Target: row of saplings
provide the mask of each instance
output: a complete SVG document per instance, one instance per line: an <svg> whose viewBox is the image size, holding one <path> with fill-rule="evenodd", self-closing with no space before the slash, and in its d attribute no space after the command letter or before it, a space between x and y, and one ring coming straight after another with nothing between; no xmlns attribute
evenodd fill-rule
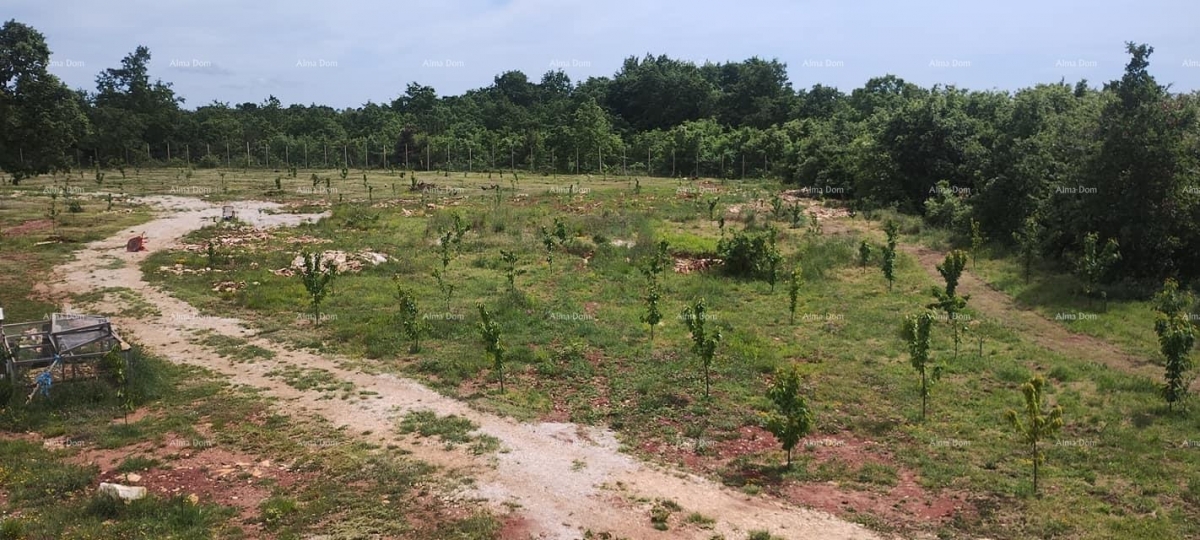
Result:
<svg viewBox="0 0 1200 540"><path fill-rule="evenodd" d="M932 290L936 300L916 315L906 316L901 333L908 349L911 364L920 376L921 418L925 419L930 381L938 379L942 367L931 360L931 332L939 310L943 312L953 331L956 357L965 326L959 323L970 295L958 295L957 286L969 258L965 251L953 250L937 268L945 281L945 287ZM1155 326L1167 363L1162 395L1171 407L1186 395L1187 386L1183 375L1190 367L1190 353L1195 341L1195 328L1187 313L1196 300L1170 279L1156 298L1157 321ZM790 469L794 447L813 429L813 415L801 392L801 377L794 367L778 370L767 393L775 409L765 417L764 427L780 441ZM1021 386L1025 404L1023 411L1008 410L1007 419L1030 449L1033 468L1033 491L1037 491L1040 464L1045 461L1038 445L1063 427L1061 407L1047 408L1042 401L1047 382L1038 375ZM721 239L718 250L725 261L724 271L737 275L764 277L774 290L783 258L776 246L776 230L772 228L757 236L743 231ZM703 298L686 307L681 316L691 334L693 351L702 364L706 400L710 392L711 369L722 335L719 328L709 328L706 324L710 317ZM651 343L656 326L664 320L659 306L662 296L660 280L670 261L668 242L662 241L640 269L646 280L642 322L648 324ZM309 295L315 321L321 321L319 309L337 272L336 264L313 253L303 253L304 269L299 275ZM431 272L448 306L455 287L447 277L450 264L458 254L466 227L456 213L452 228L438 239L441 267ZM397 295L400 306L398 323L413 352L419 352L421 338L429 331L428 323L421 315L414 294L397 280ZM502 343L499 326L485 305L478 304L480 338L504 392L505 348ZM887 239L881 253L881 268L891 290L895 278L898 226L890 220L884 227ZM552 266L555 252L565 250L568 237L564 223L556 217L551 228L540 228L546 263ZM1103 250L1085 251L1083 265L1091 264L1090 273L1098 274L1118 256L1112 243ZM500 250L500 256L510 291L515 291L518 258L515 252ZM788 285L790 320L794 323L801 275L798 267L791 271ZM859 249L860 265L867 265L873 248L864 240ZM977 233L972 240L972 256L983 242ZM1094 237L1086 244L1095 246Z"/></svg>

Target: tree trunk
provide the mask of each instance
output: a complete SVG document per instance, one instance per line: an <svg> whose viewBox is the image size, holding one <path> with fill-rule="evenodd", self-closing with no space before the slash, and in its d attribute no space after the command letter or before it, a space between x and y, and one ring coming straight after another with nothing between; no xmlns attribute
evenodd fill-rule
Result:
<svg viewBox="0 0 1200 540"><path fill-rule="evenodd" d="M1033 490L1035 497L1038 492L1038 483L1039 469L1037 444L1035 441L1032 445L1033 463Z"/></svg>
<svg viewBox="0 0 1200 540"><path fill-rule="evenodd" d="M921 374L921 388L922 400L921 419L925 420L926 416L927 398L927 384L926 375L924 369L922 369Z"/></svg>

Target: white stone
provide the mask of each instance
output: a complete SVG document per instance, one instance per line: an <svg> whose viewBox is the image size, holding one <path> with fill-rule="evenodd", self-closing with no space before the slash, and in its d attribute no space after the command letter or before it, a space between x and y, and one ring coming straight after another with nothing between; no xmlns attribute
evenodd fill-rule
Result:
<svg viewBox="0 0 1200 540"><path fill-rule="evenodd" d="M146 487L134 486L126 486L118 484L106 483L101 482L98 492L126 501L136 500L145 497L147 492Z"/></svg>

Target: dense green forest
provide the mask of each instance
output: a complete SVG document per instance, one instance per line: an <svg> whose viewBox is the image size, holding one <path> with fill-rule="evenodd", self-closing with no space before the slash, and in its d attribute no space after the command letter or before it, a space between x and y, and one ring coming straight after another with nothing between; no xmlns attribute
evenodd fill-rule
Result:
<svg viewBox="0 0 1200 540"><path fill-rule="evenodd" d="M574 82L563 71L549 71L536 81L516 70L497 75L491 85L456 96L439 96L434 88L412 82L393 102L342 110L318 105L284 107L273 95L261 103L212 103L189 110L170 84L149 76L150 50L139 46L116 66L97 74L95 91L72 91L47 71L51 51L40 32L11 20L0 31L0 165L15 183L28 176L73 168L182 167L298 167L407 168L415 170L490 170L721 178L772 177L825 196L847 199L858 208L892 207L924 215L929 222L968 234L973 220L992 243L1032 245L1050 260L1068 264L1080 258L1090 232L1102 243L1115 239L1122 256L1103 279L1145 285L1171 276L1189 282L1200 275L1200 230L1192 225L1200 215L1200 130L1197 123L1200 92L1174 93L1150 74L1151 45L1127 43L1129 60L1122 78L1098 86L1060 81L1014 91L971 91L950 86L923 88L890 74L872 79L848 93L821 84L793 90L783 62L753 58L740 62L700 65L663 56L629 57L615 75Z"/></svg>

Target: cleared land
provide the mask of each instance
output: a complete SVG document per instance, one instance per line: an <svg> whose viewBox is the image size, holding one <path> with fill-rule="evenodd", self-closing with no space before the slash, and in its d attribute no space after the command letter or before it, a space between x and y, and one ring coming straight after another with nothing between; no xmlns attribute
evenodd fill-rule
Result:
<svg viewBox="0 0 1200 540"><path fill-rule="evenodd" d="M929 303L945 236L897 216L851 216L834 205L783 194L784 203L804 205L797 227L771 207L776 184L586 178L418 174L435 189L408 193L409 178L377 171L343 179L334 171L306 172L293 179L266 172L158 171L102 188L151 197L158 217L134 228L103 211L94 196L83 215L105 215L104 224L42 294L84 311L107 310L149 350L173 362L195 365L246 390L222 389L267 408L279 422L303 424L307 441L334 434L365 455L437 466L421 472L441 495L424 507L431 519L490 520L470 537L583 536L588 530L632 538L742 538L759 528L784 538L854 538L878 535L1014 538L1183 537L1196 535L1200 425L1188 414L1166 414L1154 389L1159 374L1152 331L1111 329L1150 324L1146 304L1112 302L1105 313L1021 285L1012 261L984 257L963 283L974 325L955 359L948 328L935 329L935 355L947 368L932 390L930 416L921 423L917 381L897 332L901 317ZM723 234L776 225L787 271L799 264L804 277L796 320L789 325L786 285L733 279L705 267ZM1021 406L1017 386L1034 373L1046 374L1068 422L1048 448L1043 497L1030 497L1027 455L1003 420L1003 411ZM770 375L785 364L800 367L818 431L803 441L795 469L785 470L776 440L759 426ZM383 253L389 260L339 275L319 326L313 324L299 278L286 272L300 250ZM679 311L702 296L726 336L718 349L712 399L704 400L702 376ZM45 232L13 233L32 226L50 179L38 179L3 201L22 216L3 225L19 251L56 263L69 251L59 244L35 245ZM645 281L638 269L658 240L668 240L675 262L664 281L663 322L651 343L641 313ZM904 232L896 289L890 293L875 263L859 269L856 251L861 238L879 244L882 217L901 219ZM476 302L495 313L510 355L506 392L501 393L478 338ZM411 353L396 324L396 281L413 290L431 330L418 353ZM438 240L457 217L469 228L446 271L455 288L448 302L430 273L441 265ZM548 264L539 229L558 218L569 234ZM146 230L151 252L131 255L118 249L123 239ZM227 227L203 219L217 215L229 200L246 223ZM499 250L517 253L516 292L509 291ZM294 519L285 530L299 532L342 519L329 513L317 521ZM186 403L170 399L153 407L169 418ZM1073 283L1045 268L1034 282ZM1068 311L1096 316L1069 322L1053 315ZM296 490L279 489L277 497L297 499ZM365 479L369 490L388 484ZM822 226L811 228L810 209Z"/></svg>

